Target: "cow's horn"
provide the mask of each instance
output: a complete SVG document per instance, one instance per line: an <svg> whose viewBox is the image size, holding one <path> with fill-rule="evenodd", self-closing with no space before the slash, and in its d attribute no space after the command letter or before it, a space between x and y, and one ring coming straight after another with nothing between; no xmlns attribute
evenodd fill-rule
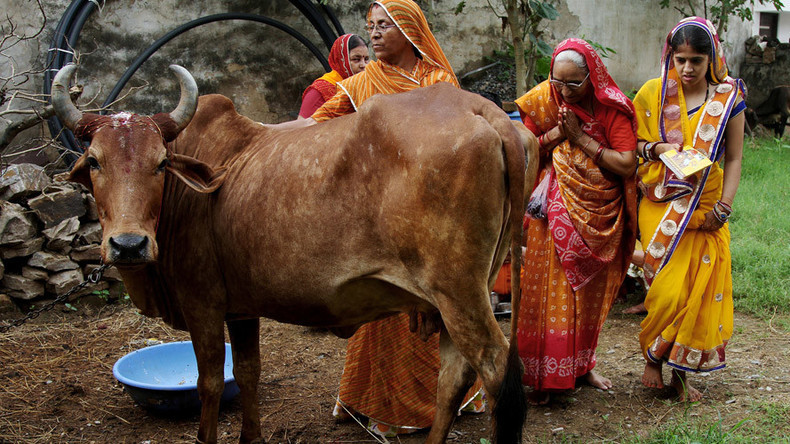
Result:
<svg viewBox="0 0 790 444"><path fill-rule="evenodd" d="M177 126L177 131L180 131L187 126L194 115L197 107L198 91L196 83L189 71L179 65L171 64L170 69L174 71L180 82L181 94L178 106L169 114Z"/></svg>
<svg viewBox="0 0 790 444"><path fill-rule="evenodd" d="M68 90L68 86L78 65L70 63L60 69L57 73L53 81L51 91L51 102L57 115L64 125L72 131L78 122L82 117L82 112L72 103Z"/></svg>

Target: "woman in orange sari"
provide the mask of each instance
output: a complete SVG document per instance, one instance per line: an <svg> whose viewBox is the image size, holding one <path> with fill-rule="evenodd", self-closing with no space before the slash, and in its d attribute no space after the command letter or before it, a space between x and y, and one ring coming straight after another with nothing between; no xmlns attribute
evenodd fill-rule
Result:
<svg viewBox="0 0 790 444"><path fill-rule="evenodd" d="M549 403L550 392L574 388L578 379L606 391L613 386L611 381L593 371L599 332L622 283L633 253L636 231L636 193L634 179L636 164L636 123L633 105L618 88L592 46L580 39L568 39L556 47L552 60L551 77L517 100L524 123L539 138L541 157L540 188L545 189L545 205L537 205L536 218L526 217L526 244L518 334L520 354L525 365L524 383L534 388L529 399L534 404Z"/></svg>
<svg viewBox="0 0 790 444"><path fill-rule="evenodd" d="M351 413L368 417L367 427L376 434L389 437L430 427L435 413L438 375L440 370L439 335L434 333L425 342L409 329L410 315L400 314L364 325L349 339L338 399L333 414L341 419ZM435 39L419 6L411 0L381 0L371 4L368 12L366 28L370 34L372 48L377 59L366 66L365 70L338 83L338 92L313 114L311 118L279 124L278 128L293 128L324 121L352 113L366 100L376 94L392 94L407 91L445 81L458 87L458 82L446 57ZM462 406L465 411L485 411L479 380L469 392Z"/></svg>
<svg viewBox="0 0 790 444"><path fill-rule="evenodd" d="M360 36L353 34L346 34L337 38L333 44L329 54L328 61L332 70L316 80L306 88L302 95L302 102L299 113L299 118L308 118L337 92L337 83L353 75L363 71L369 61L368 46Z"/></svg>
<svg viewBox="0 0 790 444"><path fill-rule="evenodd" d="M641 324L640 344L646 363L642 381L646 387L663 388L662 367L664 361L672 370L670 384L678 393L680 400L694 402L702 398L702 393L688 383L685 374L713 371L725 367L725 349L733 331L733 310L729 220L740 179L744 131L744 87L742 81L730 77L715 28L705 18L691 17L683 20L668 34L664 47L661 76L646 82L634 99L639 121L639 152L646 161L638 169L639 186L644 195L639 210L639 227L646 254L643 268L649 288L645 301L648 314ZM677 177L658 157L670 150L691 152L692 147L708 160L706 167L685 177Z"/></svg>

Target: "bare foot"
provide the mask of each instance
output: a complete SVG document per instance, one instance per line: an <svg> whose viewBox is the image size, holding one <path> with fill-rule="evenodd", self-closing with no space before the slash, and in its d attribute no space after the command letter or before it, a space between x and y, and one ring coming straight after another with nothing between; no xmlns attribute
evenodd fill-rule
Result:
<svg viewBox="0 0 790 444"><path fill-rule="evenodd" d="M702 396L703 396L701 392L689 384L686 377L686 372L682 371L673 370L670 385L677 391L680 401L696 402L701 400Z"/></svg>
<svg viewBox="0 0 790 444"><path fill-rule="evenodd" d="M548 404L550 400L550 393L548 392L534 390L528 394L528 401L530 405L536 406L540 406Z"/></svg>
<svg viewBox="0 0 790 444"><path fill-rule="evenodd" d="M646 387L653 388L664 388L664 385L662 375L662 364L658 363L646 362L645 369L642 378L642 382Z"/></svg>
<svg viewBox="0 0 790 444"><path fill-rule="evenodd" d="M624 314L638 314L647 313L647 310L643 302L639 304L635 305L625 309L621 312Z"/></svg>
<svg viewBox="0 0 790 444"><path fill-rule="evenodd" d="M602 390L610 390L613 386L612 382L609 379L602 376L591 370L591 371L584 375L579 378L581 380L594 387L598 388Z"/></svg>

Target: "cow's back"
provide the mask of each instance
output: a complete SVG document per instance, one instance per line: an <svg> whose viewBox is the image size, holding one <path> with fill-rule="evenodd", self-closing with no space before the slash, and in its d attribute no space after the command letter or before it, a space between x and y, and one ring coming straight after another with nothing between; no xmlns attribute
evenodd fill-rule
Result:
<svg viewBox="0 0 790 444"><path fill-rule="evenodd" d="M501 141L495 130L477 112L489 102L472 94L462 94L450 86L435 88L432 94L403 94L370 98L356 113L299 130L271 131L254 142L235 160L213 209L214 235L231 300L243 301L232 310L268 313L270 317L289 322L312 323L339 322L354 324L377 310L402 310L405 303L419 304L421 300L404 298L402 293L429 300L427 284L454 287L459 273L483 273L485 283L505 226L506 187ZM258 305L241 294L266 293L266 306ZM369 305L368 292L399 295L381 298ZM295 299L303 310L293 312Z"/></svg>

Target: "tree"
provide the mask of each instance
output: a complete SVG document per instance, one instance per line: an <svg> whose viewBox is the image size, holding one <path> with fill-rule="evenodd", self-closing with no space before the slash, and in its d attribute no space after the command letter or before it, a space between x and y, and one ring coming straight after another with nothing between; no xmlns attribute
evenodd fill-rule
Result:
<svg viewBox="0 0 790 444"><path fill-rule="evenodd" d="M684 16L701 16L709 19L720 34L727 31L729 20L731 16L737 16L743 20L750 21L753 19L752 14L752 8L756 3L773 5L777 10L781 10L784 5L782 0L702 0L702 14L698 14L695 7L695 3L691 0L685 0L686 4L679 6L676 5L672 7ZM671 0L660 0L660 7L665 9L670 7Z"/></svg>
<svg viewBox="0 0 790 444"><path fill-rule="evenodd" d="M513 53L516 77L516 90L517 96L523 95L535 82L535 73L536 61L542 56L550 56L552 52L551 46L541 39L542 34L541 25L544 20L554 20L559 17L559 13L550 1L530 0L498 0L498 4L494 4L489 0L489 5L497 17L501 19L503 31L508 30L510 35L510 44L513 49ZM456 15L462 13L466 2L461 1L455 11Z"/></svg>

